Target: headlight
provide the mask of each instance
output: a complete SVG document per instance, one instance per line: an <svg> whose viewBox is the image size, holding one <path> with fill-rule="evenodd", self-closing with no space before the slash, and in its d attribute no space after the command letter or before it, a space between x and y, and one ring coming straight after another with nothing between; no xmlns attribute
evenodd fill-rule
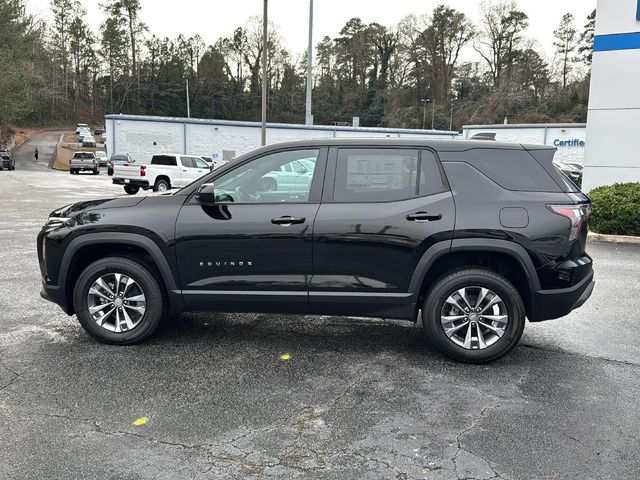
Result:
<svg viewBox="0 0 640 480"><path fill-rule="evenodd" d="M67 217L63 217L49 216L47 222L45 226L61 226L65 224L71 220L72 219Z"/></svg>

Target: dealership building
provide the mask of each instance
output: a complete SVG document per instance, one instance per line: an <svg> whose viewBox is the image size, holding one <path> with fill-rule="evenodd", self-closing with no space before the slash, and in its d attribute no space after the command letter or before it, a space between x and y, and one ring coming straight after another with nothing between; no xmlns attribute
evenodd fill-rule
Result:
<svg viewBox="0 0 640 480"><path fill-rule="evenodd" d="M107 153L128 153L134 160L146 164L154 154L167 153L179 153L202 156L212 156L228 160L261 146L261 122L252 122L127 115L105 115L106 139ZM297 140L331 138L348 138L359 137L386 138L454 139L459 137L459 132L428 130L420 130L389 128L378 128L285 124L267 123L267 140L268 144Z"/></svg>
<svg viewBox="0 0 640 480"><path fill-rule="evenodd" d="M587 124L587 133L588 141L585 151L583 190L587 192L596 186L610 184L617 182L640 182L640 155L638 147L638 138L640 128L640 0L598 0Z"/></svg>

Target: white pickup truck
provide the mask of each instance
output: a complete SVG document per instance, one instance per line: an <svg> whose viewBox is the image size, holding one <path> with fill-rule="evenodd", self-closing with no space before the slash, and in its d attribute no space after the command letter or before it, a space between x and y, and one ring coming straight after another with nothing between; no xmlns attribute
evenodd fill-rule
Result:
<svg viewBox="0 0 640 480"><path fill-rule="evenodd" d="M150 188L157 192L163 192L173 188L180 188L185 186L211 171L211 167L200 157L178 154L153 155L150 164L114 165L113 184L123 185L126 193L131 194L137 193L141 187L144 191Z"/></svg>

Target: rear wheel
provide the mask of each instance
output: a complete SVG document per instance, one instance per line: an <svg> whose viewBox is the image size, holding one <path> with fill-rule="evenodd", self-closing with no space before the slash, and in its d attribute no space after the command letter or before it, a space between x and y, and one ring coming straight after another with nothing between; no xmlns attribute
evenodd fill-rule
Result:
<svg viewBox="0 0 640 480"><path fill-rule="evenodd" d="M98 167L97 170L96 168L93 172L93 175L98 175L100 172Z"/></svg>
<svg viewBox="0 0 640 480"><path fill-rule="evenodd" d="M165 192L169 190L170 186L168 182L164 179L160 179L156 181L153 191L158 192Z"/></svg>
<svg viewBox="0 0 640 480"><path fill-rule="evenodd" d="M131 195L135 194L139 191L139 187L137 186L130 185L126 185L125 184L124 189L126 193Z"/></svg>
<svg viewBox="0 0 640 480"><path fill-rule="evenodd" d="M439 279L430 290L426 298L423 310L423 321L425 332L430 342L445 355L457 361L472 363L485 363L498 359L513 349L518 342L523 332L525 320L524 306L518 290L504 277L490 270L470 268L453 272Z"/></svg>
<svg viewBox="0 0 640 480"><path fill-rule="evenodd" d="M94 262L85 269L79 277L74 288L74 305L78 319L85 330L93 337L104 343L124 345L138 343L149 337L158 326L163 316L164 302L159 283L151 272L140 264L127 258L111 257Z"/></svg>

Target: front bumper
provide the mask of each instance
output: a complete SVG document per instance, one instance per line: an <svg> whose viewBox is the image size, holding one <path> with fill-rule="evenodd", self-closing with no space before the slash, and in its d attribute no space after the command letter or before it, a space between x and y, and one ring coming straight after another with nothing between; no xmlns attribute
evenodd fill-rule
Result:
<svg viewBox="0 0 640 480"><path fill-rule="evenodd" d="M591 270L588 275L575 285L568 288L548 290L541 290L533 293L532 298L532 303L529 316L529 320L534 322L548 320L563 317L575 309L579 308L588 300L592 293L595 286L594 274Z"/></svg>
<svg viewBox="0 0 640 480"><path fill-rule="evenodd" d="M127 185L136 186L144 189L149 188L149 183L147 180L129 179L121 178L117 177L112 179L113 184L126 186Z"/></svg>
<svg viewBox="0 0 640 480"><path fill-rule="evenodd" d="M68 315L72 315L74 313L72 307L67 304L66 296L64 291L61 287L47 284L43 282L43 287L40 293L41 297L46 300L54 303L60 306L64 312Z"/></svg>

